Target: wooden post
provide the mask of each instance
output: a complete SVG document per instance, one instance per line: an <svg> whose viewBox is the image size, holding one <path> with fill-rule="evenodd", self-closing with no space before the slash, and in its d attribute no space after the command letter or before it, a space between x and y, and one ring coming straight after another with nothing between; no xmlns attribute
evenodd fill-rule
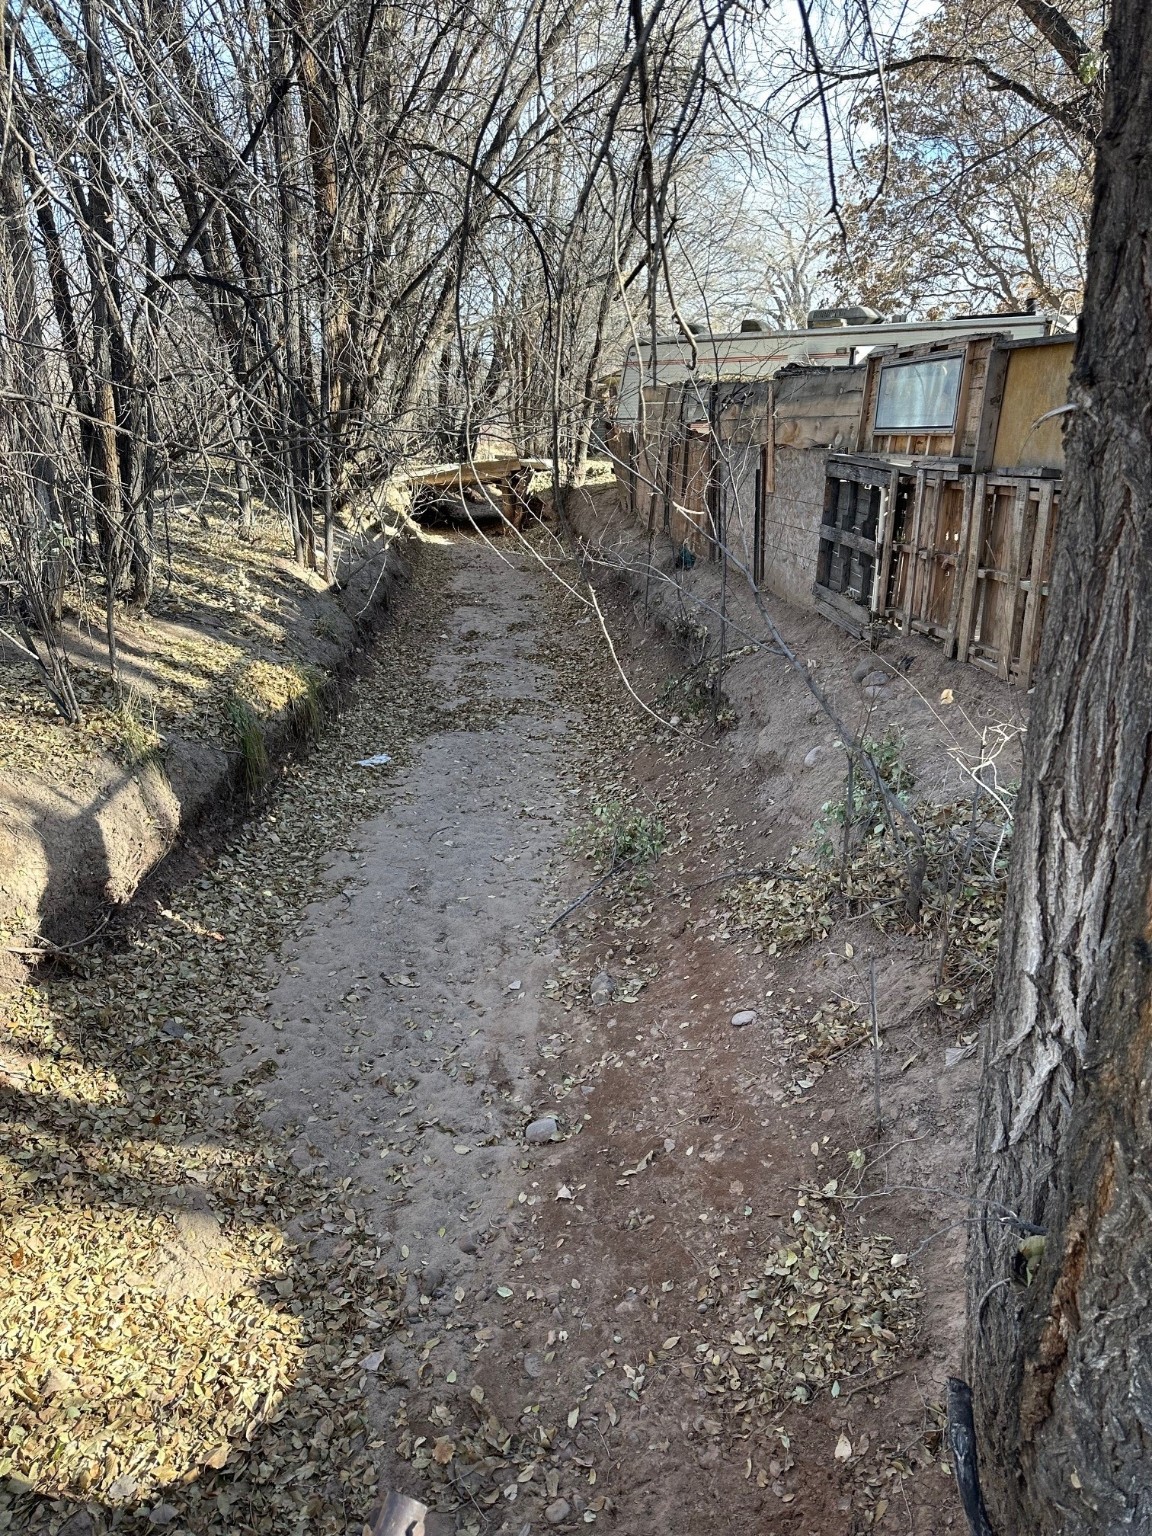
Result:
<svg viewBox="0 0 1152 1536"><path fill-rule="evenodd" d="M966 582L974 496L974 476L965 476L963 484L961 525L956 553L956 561L947 632L944 641L944 655L952 659L957 653L957 634L963 588Z"/></svg>
<svg viewBox="0 0 1152 1536"><path fill-rule="evenodd" d="M1003 681L1011 681L1013 642L1017 613L1021 595L1020 590L1021 568L1023 556L1024 528L1031 483L1027 478L1021 478L1013 500L1009 563L1007 571L1006 602L998 668L998 674Z"/></svg>
<svg viewBox="0 0 1152 1536"><path fill-rule="evenodd" d="M967 662L972 641L980 565L982 556L987 514L987 476L980 472L973 477L970 520L968 535L963 590L961 597L956 637L955 656Z"/></svg>
<svg viewBox="0 0 1152 1536"><path fill-rule="evenodd" d="M902 632L906 635L911 633L915 604L916 579L919 566L920 540L927 486L927 471L922 467L917 469L914 493L912 528L908 548L904 614L902 624Z"/></svg>
<svg viewBox="0 0 1152 1536"><path fill-rule="evenodd" d="M1018 679L1019 686L1026 689L1030 686L1042 604L1045 573L1043 566L1049 526L1052 514L1055 488L1055 481L1045 480L1040 483L1038 510L1033 539L1021 640Z"/></svg>
<svg viewBox="0 0 1152 1536"><path fill-rule="evenodd" d="M890 579L895 522L899 490L900 468L896 466L891 469L878 522L877 541L879 548L879 558L873 606L873 612L885 616L888 606L888 588Z"/></svg>

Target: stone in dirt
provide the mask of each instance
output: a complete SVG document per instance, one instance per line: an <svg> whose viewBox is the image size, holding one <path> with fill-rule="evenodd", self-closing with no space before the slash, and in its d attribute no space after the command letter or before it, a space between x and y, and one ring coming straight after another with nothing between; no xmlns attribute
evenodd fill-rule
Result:
<svg viewBox="0 0 1152 1536"><path fill-rule="evenodd" d="M559 1133L558 1121L554 1115L547 1115L536 1119L527 1126L525 1133L525 1138L527 1142L535 1144L547 1143L557 1138Z"/></svg>
<svg viewBox="0 0 1152 1536"><path fill-rule="evenodd" d="M809 769L814 767L820 760L823 756L825 750L823 746L815 746L805 756L803 760L803 766Z"/></svg>
<svg viewBox="0 0 1152 1536"><path fill-rule="evenodd" d="M605 971L598 974L592 981L590 990L593 1003L600 1004L607 1002L611 999L614 989L614 983L612 977Z"/></svg>
<svg viewBox="0 0 1152 1536"><path fill-rule="evenodd" d="M881 669L875 669L868 672L861 681L861 687L866 691L873 688L883 688L891 679L891 675L888 671Z"/></svg>
<svg viewBox="0 0 1152 1536"><path fill-rule="evenodd" d="M559 1525L569 1516L571 1508L567 1500L560 1498L549 1505L545 1511L545 1517L550 1525Z"/></svg>
<svg viewBox="0 0 1152 1536"><path fill-rule="evenodd" d="M741 1028L746 1027L756 1022L757 1014L754 1010L742 1010L733 1014L731 1018L731 1025L735 1028Z"/></svg>

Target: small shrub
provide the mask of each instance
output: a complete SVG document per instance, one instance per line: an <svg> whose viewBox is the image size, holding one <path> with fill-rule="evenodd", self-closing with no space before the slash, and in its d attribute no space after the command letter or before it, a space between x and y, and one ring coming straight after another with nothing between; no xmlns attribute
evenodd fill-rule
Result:
<svg viewBox="0 0 1152 1536"><path fill-rule="evenodd" d="M302 666L297 669L301 682L301 691L293 698L291 706L294 729L301 739L312 740L318 736L323 724L324 714L323 692L324 680L323 675L318 669L308 666Z"/></svg>
<svg viewBox="0 0 1152 1536"><path fill-rule="evenodd" d="M880 779L893 794L904 802L915 785L915 778L902 756L905 744L903 734L894 726L889 726L881 738L864 737L861 745L875 765ZM852 778L851 823L868 829L867 834L884 835L887 819L876 785L864 765L857 763ZM825 802L815 825L815 846L819 857L826 861L839 857L843 841L842 832L849 810L847 788L844 798Z"/></svg>
<svg viewBox="0 0 1152 1536"><path fill-rule="evenodd" d="M573 841L578 851L607 867L623 864L640 865L657 859L667 843L667 831L659 815L638 813L620 798L594 804L592 825L579 832Z"/></svg>
<svg viewBox="0 0 1152 1536"><path fill-rule="evenodd" d="M136 689L128 689L120 692L112 717L111 730L116 742L118 753L126 767L132 768L139 767L155 758L162 751L163 741L156 727L156 712L154 704L147 708Z"/></svg>
<svg viewBox="0 0 1152 1536"><path fill-rule="evenodd" d="M245 787L249 795L256 796L267 782L269 774L269 762L265 740L257 717L250 704L234 693L226 702L225 711L239 753Z"/></svg>

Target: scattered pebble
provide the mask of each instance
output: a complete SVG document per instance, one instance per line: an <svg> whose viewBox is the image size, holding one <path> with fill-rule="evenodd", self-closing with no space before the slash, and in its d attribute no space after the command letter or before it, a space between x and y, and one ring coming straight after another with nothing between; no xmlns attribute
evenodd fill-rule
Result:
<svg viewBox="0 0 1152 1536"><path fill-rule="evenodd" d="M612 977L606 971L599 973L591 982L591 996L593 1003L598 1004L606 1003L612 998L615 988Z"/></svg>
<svg viewBox="0 0 1152 1536"><path fill-rule="evenodd" d="M558 1525L568 1518L571 1511L571 1506L567 1500L559 1498L547 1507L545 1511L545 1517L549 1524Z"/></svg>
<svg viewBox="0 0 1152 1536"><path fill-rule="evenodd" d="M756 1022L757 1018L757 1014L755 1010L748 1009L739 1011L733 1014L731 1018L731 1025L735 1028L741 1028L746 1027Z"/></svg>
<svg viewBox="0 0 1152 1536"><path fill-rule="evenodd" d="M558 1138L559 1130L557 1119L554 1115L548 1115L539 1118L530 1123L526 1129L525 1134L526 1141L530 1143L539 1144L550 1142Z"/></svg>

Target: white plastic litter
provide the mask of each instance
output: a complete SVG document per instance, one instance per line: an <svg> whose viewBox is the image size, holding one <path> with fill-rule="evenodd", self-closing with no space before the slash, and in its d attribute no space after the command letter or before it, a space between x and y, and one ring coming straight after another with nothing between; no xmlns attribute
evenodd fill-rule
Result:
<svg viewBox="0 0 1152 1536"><path fill-rule="evenodd" d="M356 766L370 767L381 766L391 763L392 759L390 754L384 753L380 753L357 761Z"/></svg>

